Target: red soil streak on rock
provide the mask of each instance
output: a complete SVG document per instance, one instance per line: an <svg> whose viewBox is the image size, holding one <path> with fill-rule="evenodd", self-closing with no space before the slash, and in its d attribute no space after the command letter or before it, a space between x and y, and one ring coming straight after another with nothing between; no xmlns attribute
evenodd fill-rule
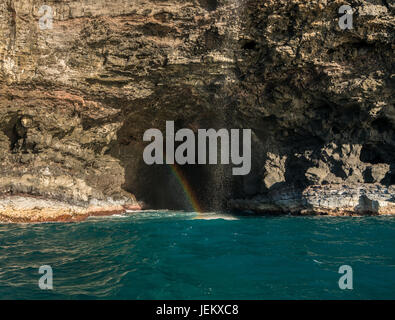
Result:
<svg viewBox="0 0 395 320"><path fill-rule="evenodd" d="M125 205L123 206L125 210L142 210L142 206L141 206L138 204L129 205L131 204L127 205Z"/></svg>
<svg viewBox="0 0 395 320"><path fill-rule="evenodd" d="M63 207L49 204L48 207L43 206L30 208L14 208L13 205L7 206L0 213L0 223L33 223L56 222L80 222L85 220L89 217L100 216L110 216L116 214L122 214L126 212L126 210L141 210L141 206L138 204L130 204L110 206L92 206L84 208L82 207L76 209L71 204L69 210L67 206ZM15 195L8 195L4 194L0 196L0 200L9 197L22 197L29 201L28 198L44 200L49 200L42 196L22 195L23 194Z"/></svg>

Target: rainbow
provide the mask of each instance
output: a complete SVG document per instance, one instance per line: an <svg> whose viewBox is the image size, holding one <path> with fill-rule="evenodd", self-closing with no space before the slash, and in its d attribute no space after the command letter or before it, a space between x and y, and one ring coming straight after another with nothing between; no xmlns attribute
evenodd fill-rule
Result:
<svg viewBox="0 0 395 320"><path fill-rule="evenodd" d="M170 167L172 172L175 177L179 182L188 200L191 204L193 208L198 214L203 212L203 211L198 201L198 199L194 191L191 187L188 181L185 176L181 170L177 165L178 164L170 164L169 167Z"/></svg>

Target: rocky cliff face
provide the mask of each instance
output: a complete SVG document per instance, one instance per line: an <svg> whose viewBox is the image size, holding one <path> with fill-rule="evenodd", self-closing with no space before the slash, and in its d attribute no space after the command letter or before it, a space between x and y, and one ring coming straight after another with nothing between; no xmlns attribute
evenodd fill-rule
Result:
<svg viewBox="0 0 395 320"><path fill-rule="evenodd" d="M142 158L144 146L142 135L149 128L164 128L166 120L174 120L177 128L251 128L253 133L252 149L253 167L248 177L234 177L226 166L185 166L179 168L204 209L230 208L260 212L280 212L340 214L355 213L394 213L395 149L394 69L395 5L390 1L347 1L354 10L353 29L340 30L338 9L344 1L306 0L97 0L65 0L61 1L1 0L0 7L0 166L1 219L9 221L64 220L100 212L115 212L138 207L140 202L155 208L188 208L183 191L167 166L146 166ZM54 15L52 28L40 29L40 7L45 4L51 7Z"/></svg>

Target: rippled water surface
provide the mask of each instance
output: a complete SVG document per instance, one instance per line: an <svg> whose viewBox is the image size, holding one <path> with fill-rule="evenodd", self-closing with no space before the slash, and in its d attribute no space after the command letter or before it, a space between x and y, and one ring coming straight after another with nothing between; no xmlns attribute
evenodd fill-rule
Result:
<svg viewBox="0 0 395 320"><path fill-rule="evenodd" d="M0 299L228 299L395 299L395 218L385 217L351 218L315 217L243 218L235 219L229 216L212 214L197 217L195 213L169 212L143 212L122 216L89 219L80 223L60 223L21 225L0 225ZM353 267L354 290L340 290L338 284L339 276L338 270L341 265L349 265ZM53 269L53 290L40 290L38 286L39 275L38 268L42 265L50 265Z"/></svg>

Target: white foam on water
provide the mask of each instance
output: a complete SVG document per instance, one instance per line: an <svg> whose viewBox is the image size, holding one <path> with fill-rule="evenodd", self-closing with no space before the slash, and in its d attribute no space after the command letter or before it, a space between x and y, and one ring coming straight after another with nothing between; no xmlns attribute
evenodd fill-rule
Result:
<svg viewBox="0 0 395 320"><path fill-rule="evenodd" d="M153 213L164 212L168 213L166 212L170 212L172 211L167 209L155 210L146 210L140 209L142 210L126 210L127 215L128 214L139 213Z"/></svg>
<svg viewBox="0 0 395 320"><path fill-rule="evenodd" d="M195 220L215 220L219 219L226 220L239 220L238 218L229 214L222 214L213 212L211 213L205 213L199 214L196 216L192 218Z"/></svg>
<svg viewBox="0 0 395 320"><path fill-rule="evenodd" d="M160 210L127 210L125 215L130 216L136 215L136 218L184 218L192 220L214 220L218 219L227 220L239 220L238 218L229 214L220 213L214 212L201 213L184 211Z"/></svg>

